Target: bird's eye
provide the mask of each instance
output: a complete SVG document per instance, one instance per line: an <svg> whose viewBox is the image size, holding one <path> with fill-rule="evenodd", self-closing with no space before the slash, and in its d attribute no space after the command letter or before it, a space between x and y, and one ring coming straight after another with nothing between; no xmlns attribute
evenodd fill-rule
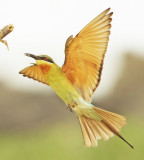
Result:
<svg viewBox="0 0 144 160"><path fill-rule="evenodd" d="M43 59L46 61L48 61L48 58L46 57Z"/></svg>
<svg viewBox="0 0 144 160"><path fill-rule="evenodd" d="M53 63L53 61L47 57L43 57L43 60L48 62Z"/></svg>

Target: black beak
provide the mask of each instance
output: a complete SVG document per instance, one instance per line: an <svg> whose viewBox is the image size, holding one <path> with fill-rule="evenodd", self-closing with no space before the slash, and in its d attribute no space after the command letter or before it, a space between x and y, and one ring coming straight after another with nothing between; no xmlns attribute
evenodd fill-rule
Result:
<svg viewBox="0 0 144 160"><path fill-rule="evenodd" d="M35 60L39 60L41 58L39 56L35 56L35 55L29 53L25 53L26 56L34 58Z"/></svg>

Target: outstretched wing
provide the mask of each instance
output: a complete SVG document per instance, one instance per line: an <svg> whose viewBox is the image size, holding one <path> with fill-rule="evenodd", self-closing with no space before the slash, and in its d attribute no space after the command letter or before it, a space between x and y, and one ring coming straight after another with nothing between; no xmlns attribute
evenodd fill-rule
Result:
<svg viewBox="0 0 144 160"><path fill-rule="evenodd" d="M49 85L47 81L46 82L45 77L40 68L38 65L34 64L34 65L28 67L19 72L20 74L24 74L22 75L29 78L31 78L38 81L43 83Z"/></svg>
<svg viewBox="0 0 144 160"><path fill-rule="evenodd" d="M111 20L112 12L108 14L110 8L109 8L103 12L94 19L79 32L75 38L74 39L71 35L66 42L65 49L65 61L63 66L62 67L63 72L65 73L67 77L72 83L79 93L85 100L89 102L91 101L91 97L96 88L99 84L100 81L103 64L104 56L107 49L107 47L109 39L111 24L110 25Z"/></svg>

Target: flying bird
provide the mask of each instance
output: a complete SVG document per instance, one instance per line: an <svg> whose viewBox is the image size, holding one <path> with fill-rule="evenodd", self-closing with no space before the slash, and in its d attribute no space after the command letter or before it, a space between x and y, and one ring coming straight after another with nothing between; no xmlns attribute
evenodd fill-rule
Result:
<svg viewBox="0 0 144 160"><path fill-rule="evenodd" d="M100 14L84 27L75 37L71 36L67 39L65 46L65 61L62 67L60 67L56 64L52 58L46 55L39 55L39 56L28 53L26 55L35 59L36 63L26 68L19 72L21 74L26 77L31 78L38 81L48 85L51 87L73 112L75 112L79 120L84 140L85 146L97 146L97 140L102 139L107 140L112 136L116 135L126 142L132 149L134 147L129 143L121 136L119 132L122 126L126 124L126 119L122 116L96 107L91 104L92 96L94 92L98 86L100 82L103 65L104 57L107 49L109 38L112 18L111 17L113 13L111 11L109 14L110 8L108 8Z"/></svg>

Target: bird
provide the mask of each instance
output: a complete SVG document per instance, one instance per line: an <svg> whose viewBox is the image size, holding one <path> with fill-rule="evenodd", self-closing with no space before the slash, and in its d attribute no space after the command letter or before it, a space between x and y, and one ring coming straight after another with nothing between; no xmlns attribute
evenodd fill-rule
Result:
<svg viewBox="0 0 144 160"><path fill-rule="evenodd" d="M99 85L101 78L102 71L104 59L108 44L111 26L113 12L109 12L111 8L108 8L100 14L84 27L75 37L71 36L68 38L65 44L65 59L64 63L61 68L56 64L52 58L46 55L36 55L29 53L25 53L25 55L34 59L35 59L36 63L18 72L25 77L31 78L35 80L43 83L50 86L56 93L65 103L71 111L75 113L79 121L81 127L84 143L88 147L94 147L98 145L98 140L101 139L107 140L112 136L116 135L128 144L132 148L134 147L127 141L123 138L119 132L122 126L126 125L126 119L124 116L101 109L91 104L93 94L96 89Z"/></svg>

